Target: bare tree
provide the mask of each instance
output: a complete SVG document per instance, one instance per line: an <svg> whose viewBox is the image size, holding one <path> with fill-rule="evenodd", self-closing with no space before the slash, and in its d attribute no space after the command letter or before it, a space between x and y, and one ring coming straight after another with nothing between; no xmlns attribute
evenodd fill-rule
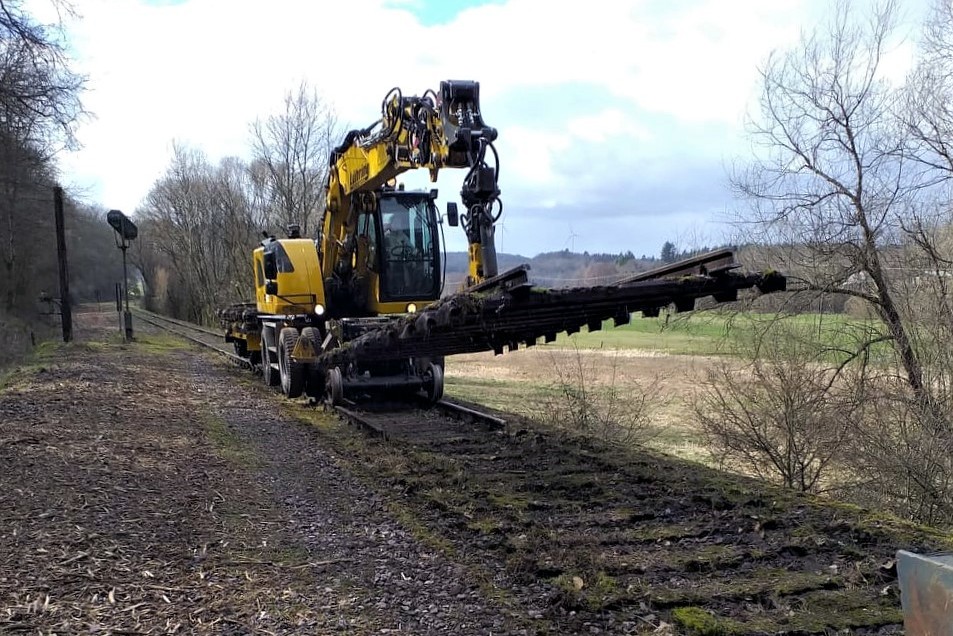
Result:
<svg viewBox="0 0 953 636"><path fill-rule="evenodd" d="M756 337L747 343L739 358L727 361L710 371L694 400L694 410L716 458L725 465L803 492L820 492L832 487L832 475L843 458L860 404L850 383L838 382L842 369L835 363L823 363L823 347L814 336L813 325L788 325L783 322L773 322L768 338Z"/></svg>
<svg viewBox="0 0 953 636"><path fill-rule="evenodd" d="M948 2L937 0L932 15L926 26L922 42L920 59L909 79L904 94L905 101L899 118L909 137L905 150L908 157L914 161L933 179L923 179L928 185L947 180L953 175L953 109L950 102L953 97L953 6Z"/></svg>
<svg viewBox="0 0 953 636"><path fill-rule="evenodd" d="M259 214L254 205L255 188L251 173L239 159L225 158L216 166L211 165L203 153L176 145L171 164L166 173L152 188L143 207L136 212L143 221L141 248L134 254L150 290L150 300L156 308L198 321L212 322L220 306L251 296L251 249L255 246L256 224Z"/></svg>
<svg viewBox="0 0 953 636"><path fill-rule="evenodd" d="M36 270L36 262L29 262L42 253L43 229L35 221L52 206L52 165L41 157L39 153L16 137L5 133L0 125L0 226L3 230L0 234L0 259L3 275L0 279L0 288L4 295L3 308L8 312L17 312L28 290L30 279Z"/></svg>
<svg viewBox="0 0 953 636"><path fill-rule="evenodd" d="M324 202L324 191L332 142L336 129L336 119L330 107L305 83L301 83L297 91L286 93L283 112L254 122L251 127L255 169L260 169L267 178L269 221L282 226L297 222L305 235L313 235L319 228Z"/></svg>
<svg viewBox="0 0 953 636"><path fill-rule="evenodd" d="M261 224L260 191L248 166L236 158L227 158L222 160L214 173L211 196L220 223L217 239L221 249L221 261L223 268L221 279L231 282L231 288L224 291L225 297L235 301L246 299L254 296L251 250L255 247Z"/></svg>
<svg viewBox="0 0 953 636"><path fill-rule="evenodd" d="M796 49L771 56L762 72L761 110L750 127L758 155L754 164L734 175L733 186L753 204L744 219L760 243L769 244L774 266L784 269L804 292L822 299L845 295L869 307L876 323L861 323L822 351L839 362L825 375L825 403L851 397L839 409L853 415L849 450L836 470L852 472L863 487L853 491L921 520L953 520L953 466L946 451L953 440L953 358L948 345L953 333L953 308L950 304L951 240L950 177L953 173L949 144L953 123L948 100L952 93L953 12L939 4L925 40L923 61L903 87L892 87L882 79L881 62L893 38L896 2L887 1L865 16L852 15L848 3L841 3L827 27L804 38ZM894 357L872 362L872 353L888 346ZM790 393L795 388L781 385L774 392ZM758 377L760 386L771 386L770 378ZM721 385L732 390L730 378ZM796 383L811 387L805 378Z"/></svg>
<svg viewBox="0 0 953 636"><path fill-rule="evenodd" d="M162 256L162 263L172 281L168 292L173 296L165 299L169 306L184 311L183 317L198 321L202 321L205 302L214 302L210 295L216 292L208 284L212 274L209 270L210 261L205 250L210 242L202 232L211 230L206 221L209 210L210 165L203 153L175 145L172 162L166 173L153 187L146 199L146 204L136 213L144 222L143 230L151 236L150 248Z"/></svg>
<svg viewBox="0 0 953 636"><path fill-rule="evenodd" d="M953 455L949 452L953 445L953 434L945 420L939 423L926 420L923 406L912 397L902 382L884 369L870 368L865 376L856 374L851 377L852 382L861 389L857 403L861 409L855 414L858 422L845 446L845 461L841 467L853 477L848 482L840 485L841 494L861 504L885 508L918 521L935 525L953 523ZM939 406L932 411L946 420L953 407L948 379L943 383L931 386L932 397Z"/></svg>
<svg viewBox="0 0 953 636"><path fill-rule="evenodd" d="M4 276L0 283L5 311L18 310L40 268L36 263L27 261L28 254L35 259L45 238L44 229L36 222L51 204L51 190L55 174L53 159L58 150L74 141L73 129L83 112L79 98L85 79L70 70L58 26L40 25L25 11L20 0L0 0L0 223L3 239L0 243L0 262ZM54 1L55 6L68 10L67 5Z"/></svg>
<svg viewBox="0 0 953 636"><path fill-rule="evenodd" d="M870 304L883 322L899 358L908 384L917 395L924 397L923 365L912 343L908 317L903 316L892 275L902 255L893 248L903 239L904 228L916 224L919 210L907 196L913 190L894 117L895 93L880 77L879 68L894 26L895 4L890 2L881 5L864 25L853 20L846 3L841 3L827 31L806 37L796 50L771 57L762 72L761 116L752 125L752 136L762 152L759 160L732 180L737 191L752 202L757 235L763 241L776 244L780 264L808 291L854 296ZM856 354L862 354L872 343L865 341L857 343Z"/></svg>
<svg viewBox="0 0 953 636"><path fill-rule="evenodd" d="M5 124L12 127L29 126L30 134L27 138L34 147L48 152L63 146L75 146L74 128L85 113L79 97L87 79L70 68L60 24L47 25L39 24L25 11L21 0L0 0L0 107L4 110ZM60 13L72 14L72 6L60 0L49 0Z"/></svg>
<svg viewBox="0 0 953 636"><path fill-rule="evenodd" d="M306 234L316 232L320 223L330 145L335 124L332 112L306 84L286 96L284 112L252 124L254 161L249 165L230 157L213 167L201 152L177 146L166 174L155 184L138 214L144 220L143 238L136 257L150 290L148 300L154 308L197 320L212 321L219 307L252 296L251 252L261 229L298 223Z"/></svg>

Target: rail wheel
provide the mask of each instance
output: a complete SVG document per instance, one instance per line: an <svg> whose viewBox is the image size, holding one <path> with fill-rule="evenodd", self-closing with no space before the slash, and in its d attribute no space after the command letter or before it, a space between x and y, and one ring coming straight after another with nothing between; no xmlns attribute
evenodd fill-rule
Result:
<svg viewBox="0 0 953 636"><path fill-rule="evenodd" d="M234 350L237 356L244 358L248 358L248 352L247 341L239 339L233 341Z"/></svg>
<svg viewBox="0 0 953 636"><path fill-rule="evenodd" d="M312 368L306 369L305 378L305 391L309 397L319 398L324 392L325 374ZM310 340L314 352L320 352L320 347L322 340L319 329L312 327L306 327L301 330L300 338Z"/></svg>
<svg viewBox="0 0 953 636"><path fill-rule="evenodd" d="M425 376L424 388L428 402L432 404L437 402L443 397L444 389L444 377L443 370L439 364L431 363L428 367Z"/></svg>
<svg viewBox="0 0 953 636"><path fill-rule="evenodd" d="M297 398L302 394L304 386L304 369L302 365L292 360L292 354L299 336L298 330L287 326L280 331L278 342L278 360L280 380L282 392L290 398Z"/></svg>
<svg viewBox="0 0 953 636"><path fill-rule="evenodd" d="M326 394L328 403L332 406L338 405L342 403L344 394L343 385L343 377L339 367L333 367L327 371L326 386Z"/></svg>
<svg viewBox="0 0 953 636"><path fill-rule="evenodd" d="M268 386L277 386L280 382L280 374L272 365L275 361L269 349L269 343L273 343L274 339L273 331L267 330L263 330L261 348L261 363L264 383Z"/></svg>

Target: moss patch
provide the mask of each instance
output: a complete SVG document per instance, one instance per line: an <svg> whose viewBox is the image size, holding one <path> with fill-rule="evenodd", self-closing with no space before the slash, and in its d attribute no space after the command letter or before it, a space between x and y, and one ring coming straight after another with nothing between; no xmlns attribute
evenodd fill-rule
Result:
<svg viewBox="0 0 953 636"><path fill-rule="evenodd" d="M736 629L739 625L734 621L726 621L716 617L703 608L692 606L675 608L671 614L675 624L688 630L694 635L701 636L728 636L738 633Z"/></svg>
<svg viewBox="0 0 953 636"><path fill-rule="evenodd" d="M568 609L585 609L595 611L601 610L619 599L620 595L620 587L617 580L604 572L599 571L591 575L585 576L572 573L563 573L551 581L561 597L559 603Z"/></svg>
<svg viewBox="0 0 953 636"><path fill-rule="evenodd" d="M529 499L525 496L520 494L508 492L496 492L488 495L487 500L493 505L499 508L508 509L514 511L519 511L526 510L529 505Z"/></svg>
<svg viewBox="0 0 953 636"><path fill-rule="evenodd" d="M260 461L251 449L241 441L224 420L219 417L207 413L203 418L203 426L207 433L208 438L215 447L218 455L235 466L244 469L255 469L260 465Z"/></svg>
<svg viewBox="0 0 953 636"><path fill-rule="evenodd" d="M136 340L129 346L135 346L149 353L161 355L181 351L188 348L188 344L182 339L173 335L162 333L156 334L149 334L137 337Z"/></svg>

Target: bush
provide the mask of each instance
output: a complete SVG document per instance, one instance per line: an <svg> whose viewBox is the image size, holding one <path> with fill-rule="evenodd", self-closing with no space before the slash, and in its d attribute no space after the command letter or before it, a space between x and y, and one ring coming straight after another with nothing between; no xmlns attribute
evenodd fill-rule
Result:
<svg viewBox="0 0 953 636"><path fill-rule="evenodd" d="M547 420L556 428L613 445L640 445L649 439L655 430L651 426L651 416L659 404L657 379L648 386L642 386L634 381L623 383L620 375L621 359L618 351L608 354L611 360L607 366L602 359L606 355L602 352L585 352L575 345L562 360L555 352L550 354L555 378L550 387L551 394L546 403Z"/></svg>
<svg viewBox="0 0 953 636"><path fill-rule="evenodd" d="M839 381L843 370L818 363L818 348L796 328L777 325L772 329L772 338L757 343L747 361L726 361L710 372L694 401L694 411L716 458L724 464L800 491L819 492L829 486L829 476L843 452L859 405L855 395Z"/></svg>
<svg viewBox="0 0 953 636"><path fill-rule="evenodd" d="M0 367L9 366L24 357L34 346L34 341L38 336L31 328L31 324L23 320L0 312ZM45 335L49 329L45 328L40 335Z"/></svg>
<svg viewBox="0 0 953 636"><path fill-rule="evenodd" d="M865 379L863 406L852 435L850 451L846 456L845 472L855 476L853 481L842 486L840 495L862 505L884 508L904 517L923 523L948 525L953 522L953 432L950 424L953 407L940 382L935 379L931 384L931 399L926 402L916 399L904 381L885 375Z"/></svg>

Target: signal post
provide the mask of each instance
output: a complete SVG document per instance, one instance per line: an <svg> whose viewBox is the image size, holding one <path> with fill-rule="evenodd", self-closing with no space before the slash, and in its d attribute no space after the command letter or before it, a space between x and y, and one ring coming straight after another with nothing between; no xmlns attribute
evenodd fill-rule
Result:
<svg viewBox="0 0 953 636"><path fill-rule="evenodd" d="M138 230L136 224L119 210L110 210L107 214L107 221L117 234L117 247L122 250L123 267L125 311L123 313L124 339L130 342L133 338L133 328L129 302L127 266L127 258L126 253L130 241L137 238Z"/></svg>

